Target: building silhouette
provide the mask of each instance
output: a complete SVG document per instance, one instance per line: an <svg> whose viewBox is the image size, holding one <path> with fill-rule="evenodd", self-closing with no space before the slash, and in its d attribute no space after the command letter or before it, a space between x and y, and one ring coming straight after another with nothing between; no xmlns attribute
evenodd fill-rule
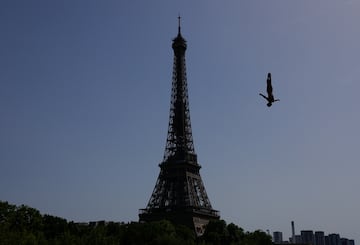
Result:
<svg viewBox="0 0 360 245"><path fill-rule="evenodd" d="M315 231L314 236L314 244L317 245L325 245L325 235L323 231Z"/></svg>
<svg viewBox="0 0 360 245"><path fill-rule="evenodd" d="M295 231L293 221L292 224L292 235L289 239L289 241L283 241L282 243L278 242L274 242L274 244L293 244L300 245L298 244L304 245L302 244L309 245L355 245L355 241L353 239L349 239L342 237L341 238L339 234L334 233L326 235L323 231L317 231L313 232L312 230L305 230L301 231L301 235L295 235ZM275 231L274 233L274 241L275 239Z"/></svg>
<svg viewBox="0 0 360 245"><path fill-rule="evenodd" d="M202 235L206 225L211 219L219 219L219 212L213 209L207 194L202 180L199 171L201 167L197 161L197 156L195 152L191 128L190 117L187 83L185 57L185 52L187 47L186 40L181 36L180 17L179 18L178 36L172 41L172 48L174 52L174 56L171 99L169 122L165 151L163 161L159 164L160 172L150 199L145 209L140 209L139 216L140 222L148 222L166 219L176 224L182 224L194 229L197 235Z"/></svg>
<svg viewBox="0 0 360 245"><path fill-rule="evenodd" d="M283 236L282 232L278 231L274 231L276 232L273 232L273 243L278 244L282 244L283 242Z"/></svg>
<svg viewBox="0 0 360 245"><path fill-rule="evenodd" d="M341 245L340 240L340 236L339 234L331 233L333 234L329 234L328 237L327 242L329 242L325 244L327 245Z"/></svg>
<svg viewBox="0 0 360 245"><path fill-rule="evenodd" d="M312 230L302 230L301 233L301 242L305 244L314 244L314 234Z"/></svg>
<svg viewBox="0 0 360 245"><path fill-rule="evenodd" d="M354 240L352 240L345 238L340 238L340 244L343 245L354 245Z"/></svg>

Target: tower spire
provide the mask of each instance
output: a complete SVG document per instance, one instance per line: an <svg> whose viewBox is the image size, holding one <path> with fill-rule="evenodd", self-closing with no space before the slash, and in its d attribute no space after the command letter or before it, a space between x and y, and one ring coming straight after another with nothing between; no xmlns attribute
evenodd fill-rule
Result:
<svg viewBox="0 0 360 245"><path fill-rule="evenodd" d="M178 20L178 35L181 35L181 17L179 13Z"/></svg>

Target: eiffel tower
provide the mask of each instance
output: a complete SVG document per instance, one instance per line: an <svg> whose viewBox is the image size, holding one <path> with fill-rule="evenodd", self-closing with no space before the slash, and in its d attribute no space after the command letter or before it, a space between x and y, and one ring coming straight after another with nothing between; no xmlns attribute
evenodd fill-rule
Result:
<svg viewBox="0 0 360 245"><path fill-rule="evenodd" d="M187 47L186 40L181 36L180 17L177 37L173 39L172 46L174 54L171 101L168 131L164 156L163 161L159 164L160 172L156 184L146 208L140 210L139 214L140 222L148 222L166 219L176 224L182 224L194 229L198 236L203 234L206 224L213 219L219 219L219 211L213 210L202 180L199 171L201 167L197 161L197 156L194 149L191 126L187 86L185 58L185 52Z"/></svg>

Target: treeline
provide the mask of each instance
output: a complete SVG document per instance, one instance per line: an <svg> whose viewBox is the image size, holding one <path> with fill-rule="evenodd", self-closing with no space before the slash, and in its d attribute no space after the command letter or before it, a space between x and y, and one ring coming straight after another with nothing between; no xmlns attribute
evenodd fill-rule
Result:
<svg viewBox="0 0 360 245"><path fill-rule="evenodd" d="M226 224L224 220L210 222L207 227L205 234L201 237L196 237L195 233L187 227L179 225L175 225L165 220L157 222L147 223L137 223L93 222L85 224L70 222L62 218L49 215L42 215L38 210L24 205L18 206L0 201L0 245L81 245L160 245L164 244L169 245L211 245L234 245L238 244L245 245L271 245L271 237L262 231L249 232L245 232L239 227L234 224Z"/></svg>

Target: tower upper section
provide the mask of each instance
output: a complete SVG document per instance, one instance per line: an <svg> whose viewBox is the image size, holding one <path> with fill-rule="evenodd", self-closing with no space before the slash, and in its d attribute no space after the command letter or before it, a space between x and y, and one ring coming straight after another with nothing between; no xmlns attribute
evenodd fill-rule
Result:
<svg viewBox="0 0 360 245"><path fill-rule="evenodd" d="M182 37L181 33L180 18L181 17L178 17L179 19L178 33L177 37L173 39L172 47L174 51L174 52L176 56L176 53L183 55L185 55L185 51L187 47L186 42L186 40Z"/></svg>
<svg viewBox="0 0 360 245"><path fill-rule="evenodd" d="M174 53L172 84L171 102L167 140L163 162L176 162L183 161L192 162L196 164L197 158L195 153L191 127L189 106L186 71L185 52L187 47L186 40L181 36L180 17L179 18L178 36L173 39L172 46Z"/></svg>

